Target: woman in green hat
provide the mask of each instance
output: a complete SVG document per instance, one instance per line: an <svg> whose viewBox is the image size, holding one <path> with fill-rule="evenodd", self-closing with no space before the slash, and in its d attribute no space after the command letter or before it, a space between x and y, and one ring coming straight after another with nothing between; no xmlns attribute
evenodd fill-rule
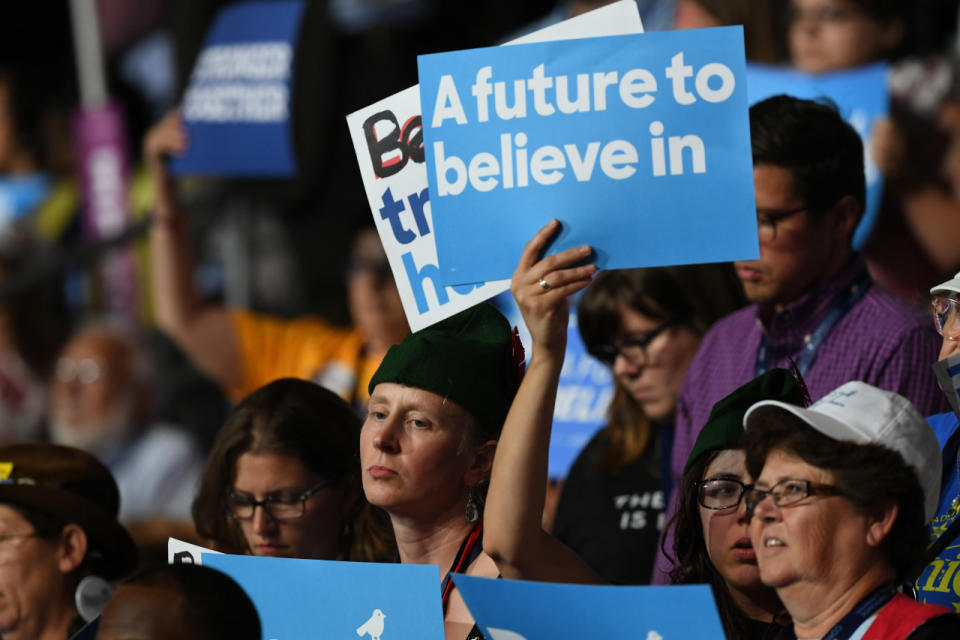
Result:
<svg viewBox="0 0 960 640"><path fill-rule="evenodd" d="M443 569L441 593L447 638L478 638L479 631L450 577L454 572L495 578L498 568L482 551L482 511L485 489L501 427L522 375L523 350L505 318L489 304L481 304L418 332L409 334L401 344L391 347L369 385L369 412L361 430L360 445L362 484L368 502L387 511L393 527L400 563L437 564Z"/></svg>

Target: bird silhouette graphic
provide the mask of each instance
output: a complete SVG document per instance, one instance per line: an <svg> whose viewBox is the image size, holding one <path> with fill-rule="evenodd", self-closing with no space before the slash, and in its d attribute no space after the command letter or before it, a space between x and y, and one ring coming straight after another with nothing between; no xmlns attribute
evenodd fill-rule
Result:
<svg viewBox="0 0 960 640"><path fill-rule="evenodd" d="M358 636L363 636L368 633L372 640L379 640L384 628L384 621L386 617L384 613L379 609L375 609L368 620L356 630Z"/></svg>

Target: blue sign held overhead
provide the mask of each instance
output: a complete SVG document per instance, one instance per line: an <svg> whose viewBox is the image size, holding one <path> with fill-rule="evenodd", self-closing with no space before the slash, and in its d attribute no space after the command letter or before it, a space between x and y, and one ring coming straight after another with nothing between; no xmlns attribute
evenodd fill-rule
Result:
<svg viewBox="0 0 960 640"><path fill-rule="evenodd" d="M227 176L291 177L296 174L296 162L292 145L292 116L291 101L294 57L304 5L301 1L282 0L271 2L243 2L226 7L217 15L194 67L180 110L191 142L188 152L170 163L174 173Z"/></svg>
<svg viewBox="0 0 960 640"><path fill-rule="evenodd" d="M758 256L742 33L740 26L617 36L458 51L419 57L425 152L440 276L445 285L510 278L523 246L543 224L555 217L565 223L551 253L584 243L592 244L599 267L618 268L752 259Z"/></svg>
<svg viewBox="0 0 960 640"><path fill-rule="evenodd" d="M452 578L487 640L580 640L587 638L666 640L693 638L700 640L723 640L724 634L710 588L706 585L648 586L605 586L558 584L481 578L458 574Z"/></svg>
<svg viewBox="0 0 960 640"><path fill-rule="evenodd" d="M385 640L408 638L442 640L444 636L443 615L441 610L438 567L431 565L421 565L343 562L202 553L202 564L226 573L239 584L254 602L261 620L264 640L298 640L308 638L353 638L357 640Z"/></svg>
<svg viewBox="0 0 960 640"><path fill-rule="evenodd" d="M747 70L748 96L750 105L776 94L786 94L806 99L828 98L836 104L841 114L860 136L864 143L864 162L867 186L866 205L863 216L854 234L853 247L857 250L861 250L869 238L876 223L883 191L882 174L874 161L871 147L874 127L878 121L889 113L888 67L887 63L878 63L860 68L817 75L812 75L784 68L750 63Z"/></svg>

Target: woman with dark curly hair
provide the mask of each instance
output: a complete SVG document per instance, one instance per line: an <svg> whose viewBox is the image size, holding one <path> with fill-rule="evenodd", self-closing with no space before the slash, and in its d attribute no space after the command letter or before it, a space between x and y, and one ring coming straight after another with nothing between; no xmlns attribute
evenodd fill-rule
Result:
<svg viewBox="0 0 960 640"><path fill-rule="evenodd" d="M744 416L747 469L756 481L746 494L752 543L763 583L774 588L793 619L792 638L882 638L888 640L960 637L960 617L942 606L921 604L897 592L896 586L912 580L919 573L928 539L924 524L936 513L941 473L939 447L933 431L906 398L859 381L845 383L806 410L790 403L767 400L755 404Z"/></svg>
<svg viewBox="0 0 960 640"><path fill-rule="evenodd" d="M359 468L360 420L348 404L331 391L307 381L285 377L263 386L239 403L216 436L193 507L193 517L199 534L210 541L217 550L229 553L283 557L367 561L390 561L395 550L385 514L367 504L360 487Z"/></svg>

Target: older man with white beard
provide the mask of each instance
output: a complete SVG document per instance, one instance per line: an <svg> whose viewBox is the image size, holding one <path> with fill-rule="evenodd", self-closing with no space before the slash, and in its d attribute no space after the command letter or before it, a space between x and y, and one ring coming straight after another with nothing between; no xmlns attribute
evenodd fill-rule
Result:
<svg viewBox="0 0 960 640"><path fill-rule="evenodd" d="M203 466L203 458L197 446L185 432L172 426L151 421L151 398L146 357L135 340L119 329L104 324L89 327L78 332L68 341L59 358L51 385L49 421L50 437L53 442L86 450L101 460L116 477L120 495L119 520L127 525L156 519L190 520L190 508Z"/></svg>

